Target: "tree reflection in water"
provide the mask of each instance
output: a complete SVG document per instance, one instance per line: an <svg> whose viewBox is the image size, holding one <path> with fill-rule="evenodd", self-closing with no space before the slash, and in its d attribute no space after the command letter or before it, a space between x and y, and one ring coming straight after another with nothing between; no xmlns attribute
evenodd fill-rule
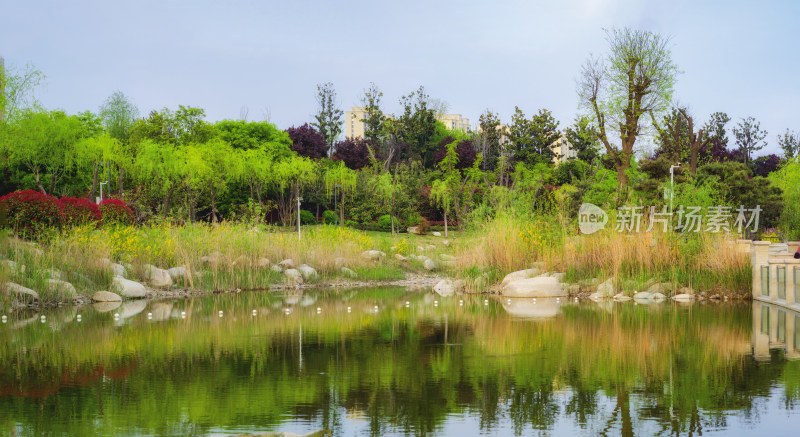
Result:
<svg viewBox="0 0 800 437"><path fill-rule="evenodd" d="M764 348L754 343L755 311L750 304L721 304L680 307L669 302L653 305L536 302L483 301L484 296L444 298L412 293L399 287L359 291L315 292L302 298L267 294L223 295L165 303L149 302L147 309L115 322L112 313L101 313L81 307L82 321L76 323L73 312L48 312L47 323L17 323L37 314L15 314L0 329L0 431L15 428L23 434L115 435L155 434L162 435L261 433L280 430L302 433L329 430L335 435L449 434L472 424L485 432L518 434L561 433L624 435L659 433L690 435L735 429L746 421L756 427L774 414L791 415L800 391L800 367L777 342L767 346L770 360L754 360L751 350ZM765 404L779 396L783 411L770 411Z"/></svg>

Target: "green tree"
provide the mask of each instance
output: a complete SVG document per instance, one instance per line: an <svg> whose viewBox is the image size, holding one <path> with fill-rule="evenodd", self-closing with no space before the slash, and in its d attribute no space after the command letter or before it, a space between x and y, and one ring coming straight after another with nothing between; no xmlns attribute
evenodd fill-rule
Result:
<svg viewBox="0 0 800 437"><path fill-rule="evenodd" d="M169 209L170 201L184 174L185 168L182 163L180 154L177 148L172 144L146 139L139 144L138 149L132 164L135 176L139 183L161 199L160 206L162 216L166 219Z"/></svg>
<svg viewBox="0 0 800 437"><path fill-rule="evenodd" d="M29 64L17 73L11 68L6 68L3 59L0 57L0 129L2 129L1 125L4 121L13 120L25 112L39 108L39 104L34 94L34 89L45 79L45 75L33 66Z"/></svg>
<svg viewBox="0 0 800 437"><path fill-rule="evenodd" d="M99 172L101 163L105 163L107 165L116 158L120 148L120 142L116 139L107 134L97 136L93 136L83 139L76 144L76 157L79 162L92 168L92 184L87 197L90 201L94 201L97 193L99 180L101 176Z"/></svg>
<svg viewBox="0 0 800 437"><path fill-rule="evenodd" d="M317 167L316 162L306 157L294 155L288 159L283 160L279 162L274 166L275 178L275 183L278 190L278 208L283 226L291 225L292 215L296 213L296 199L300 194L302 188L312 182L317 178Z"/></svg>
<svg viewBox="0 0 800 437"><path fill-rule="evenodd" d="M733 132L736 139L736 144L745 160L745 164L749 164L752 159L752 154L764 148L767 144L765 140L768 131L760 129L760 123L756 121L754 117L750 116L749 117L741 119L739 123L733 128Z"/></svg>
<svg viewBox="0 0 800 437"><path fill-rule="evenodd" d="M727 133L725 127L731 120L727 114L723 112L715 112L711 114L709 121L704 125L704 129L710 139L719 141L727 149L728 141Z"/></svg>
<svg viewBox="0 0 800 437"><path fill-rule="evenodd" d="M125 142L129 139L131 130L139 115L139 110L122 91L117 91L110 95L100 107L99 115L108 134L119 141Z"/></svg>
<svg viewBox="0 0 800 437"><path fill-rule="evenodd" d="M454 205L456 194L461 184L461 175L456 167L458 163L458 155L456 151L457 141L454 141L446 146L447 150L445 157L439 164L441 172L441 177L433 181L431 188L431 197L442 209L444 214L445 230L445 237L448 237L448 214L452 209Z"/></svg>
<svg viewBox="0 0 800 437"><path fill-rule="evenodd" d="M636 141L643 128L642 115L651 112L657 115L669 107L678 70L672 59L668 45L669 39L647 31L610 29L606 31L609 53L604 60L591 58L584 64L578 88L581 104L592 112L598 128L598 136L617 170L618 188L618 204L627 198L629 176L627 171L630 167ZM619 135L620 145L612 144L611 138L614 133Z"/></svg>
<svg viewBox="0 0 800 437"><path fill-rule="evenodd" d="M487 170L492 171L496 169L499 157L502 152L504 132L504 127L502 126L498 115L487 109L479 118L479 128L480 152L483 157L483 171Z"/></svg>
<svg viewBox="0 0 800 437"><path fill-rule="evenodd" d="M336 93L331 82L317 85L317 102L319 106L318 112L315 116L315 122L310 124L323 136L328 147L328 156L332 155L334 145L342 131L342 118L344 113L338 106L336 99Z"/></svg>
<svg viewBox="0 0 800 437"><path fill-rule="evenodd" d="M436 120L435 111L430 106L430 98L421 85L418 90L400 98L400 103L403 108L403 113L394 124L396 140L409 145L409 149L402 158L414 157L421 160L425 168L433 167L433 155L436 149L432 143L436 129Z"/></svg>
<svg viewBox="0 0 800 437"><path fill-rule="evenodd" d="M783 135L778 134L777 139L779 145L783 151L785 159L791 159L797 156L800 152L800 136L787 128L785 134Z"/></svg>
<svg viewBox="0 0 800 437"><path fill-rule="evenodd" d="M365 125L365 139L369 141L372 145L378 145L384 134L384 125L386 118L380 107L381 101L383 94L375 84L371 83L369 88L365 92L362 98L362 103L365 113L365 118L361 120Z"/></svg>
<svg viewBox="0 0 800 437"><path fill-rule="evenodd" d="M346 196L355 186L357 181L357 176L356 172L346 167L342 161L340 161L329 164L325 170L324 182L326 194L329 198L333 196L339 196L337 203L339 207L339 224L344 224L344 208Z"/></svg>
<svg viewBox="0 0 800 437"><path fill-rule="evenodd" d="M229 182L240 177L244 165L240 159L241 155L234 153L234 149L228 143L221 139L217 138L212 139L199 145L203 161L207 164L209 170L205 173L211 204L211 218L213 223L219 222L219 212L217 208L217 200L227 187Z"/></svg>
<svg viewBox="0 0 800 437"><path fill-rule="evenodd" d="M590 118L586 117L577 117L572 126L565 128L565 134L566 138L569 143L571 148L576 151L577 159L585 162L591 164L599 157L599 152L598 148L599 144L596 129L592 126Z"/></svg>

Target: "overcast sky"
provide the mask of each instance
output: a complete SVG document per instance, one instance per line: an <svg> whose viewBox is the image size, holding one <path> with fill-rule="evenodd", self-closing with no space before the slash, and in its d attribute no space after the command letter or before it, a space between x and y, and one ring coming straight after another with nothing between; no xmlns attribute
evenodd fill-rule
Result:
<svg viewBox="0 0 800 437"><path fill-rule="evenodd" d="M128 95L144 114L153 109L189 105L204 108L209 121L239 118L242 106L249 107L249 120L268 119L282 128L310 121L315 111L315 84L333 81L343 110L358 105L364 90L373 81L384 93L384 108L390 112L398 112L397 99L423 85L431 96L447 102L450 112L463 114L474 124L487 107L507 122L516 105L529 114L541 108L549 108L564 127L579 113L575 82L582 64L590 54L605 54L604 27L632 27L671 36L672 56L683 73L678 77L676 98L681 104L689 106L701 123L714 111L725 111L735 120L752 114L768 132L768 152L777 152L776 135L788 128L799 131L800 73L800 1L635 1L613 0L511 1L275 1L61 1L1 1L0 54L12 68L31 63L48 76L36 95L46 107L74 112L97 109L115 89Z"/></svg>

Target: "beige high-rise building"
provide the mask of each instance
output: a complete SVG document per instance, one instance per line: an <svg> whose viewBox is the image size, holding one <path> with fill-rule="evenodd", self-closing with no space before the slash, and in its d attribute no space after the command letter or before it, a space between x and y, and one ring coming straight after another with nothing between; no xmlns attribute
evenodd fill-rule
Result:
<svg viewBox="0 0 800 437"><path fill-rule="evenodd" d="M573 149L568 141L567 142L566 136L563 135L553 143L551 147L556 156L554 157L553 162L557 165L566 161L571 158L577 158L577 152Z"/></svg>
<svg viewBox="0 0 800 437"><path fill-rule="evenodd" d="M363 121L366 117L365 107L351 107L350 111L346 111L345 116L345 135L347 139L358 138L364 138L365 130L365 122Z"/></svg>
<svg viewBox="0 0 800 437"><path fill-rule="evenodd" d="M436 117L438 121L442 122L448 129L453 130L457 129L465 132L471 130L469 119L461 116L461 114L441 114Z"/></svg>

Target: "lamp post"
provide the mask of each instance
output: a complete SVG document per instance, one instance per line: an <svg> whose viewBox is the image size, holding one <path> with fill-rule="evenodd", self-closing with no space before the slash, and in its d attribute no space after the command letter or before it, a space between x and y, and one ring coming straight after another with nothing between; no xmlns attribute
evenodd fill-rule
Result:
<svg viewBox="0 0 800 437"><path fill-rule="evenodd" d="M297 220L298 240L300 240L301 236L300 232L301 226L301 205L302 197L298 195L297 198L297 213L298 215Z"/></svg>
<svg viewBox="0 0 800 437"><path fill-rule="evenodd" d="M101 182L99 183L100 189L100 202L104 201L103 200L103 185L107 185L109 183L107 182Z"/></svg>
<svg viewBox="0 0 800 437"><path fill-rule="evenodd" d="M674 169L680 167L680 163L676 165L671 165L669 170L670 172L670 186L670 213L672 213L673 209L674 187Z"/></svg>

